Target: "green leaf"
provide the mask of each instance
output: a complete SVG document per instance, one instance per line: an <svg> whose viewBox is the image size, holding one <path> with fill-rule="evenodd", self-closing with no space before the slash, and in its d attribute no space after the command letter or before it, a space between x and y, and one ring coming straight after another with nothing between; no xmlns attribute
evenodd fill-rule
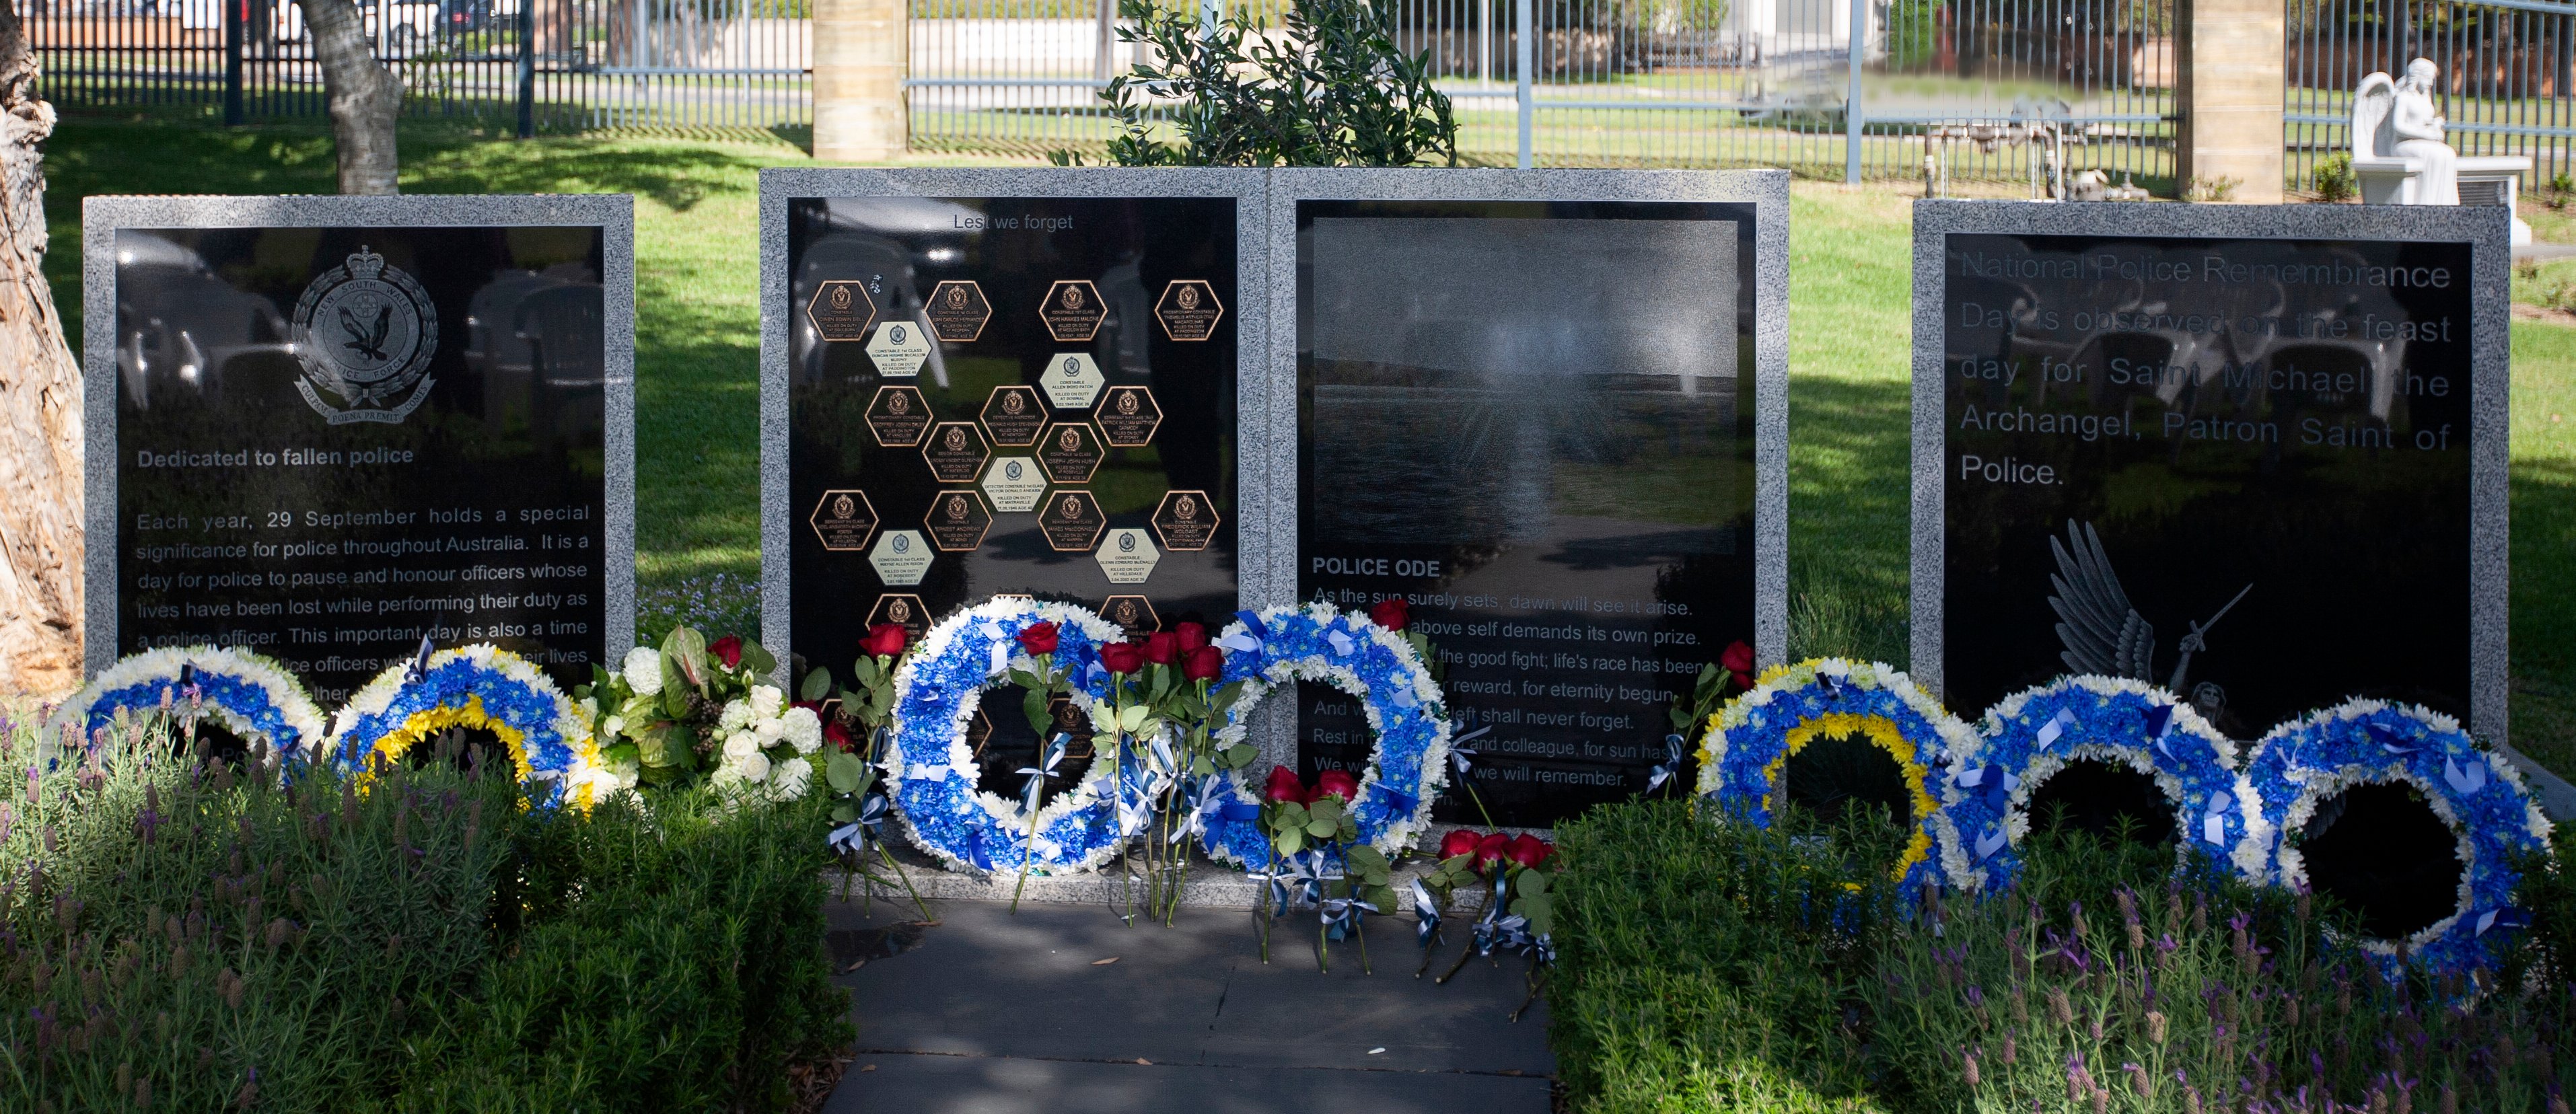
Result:
<svg viewBox="0 0 2576 1114"><path fill-rule="evenodd" d="M1204 777L1212 774L1215 770L1211 757L1203 752L1193 756L1190 771L1195 776Z"/></svg>
<svg viewBox="0 0 2576 1114"><path fill-rule="evenodd" d="M675 676L668 658L665 658L665 683L660 699L664 714L676 718L686 714L691 690Z"/></svg>
<svg viewBox="0 0 2576 1114"><path fill-rule="evenodd" d="M1305 807L1315 820L1337 825L1342 816L1342 804L1338 798L1326 796L1310 803Z"/></svg>
<svg viewBox="0 0 2576 1114"><path fill-rule="evenodd" d="M806 675L800 687L799 694L801 699L808 702L822 701L831 691L831 677L826 669L817 668Z"/></svg>
<svg viewBox="0 0 2576 1114"><path fill-rule="evenodd" d="M862 686L874 686L883 674L874 657L863 654L854 661L853 672L855 677Z"/></svg>
<svg viewBox="0 0 2576 1114"><path fill-rule="evenodd" d="M1363 871L1384 874L1389 868L1389 862L1383 853L1374 846L1362 845L1351 849L1347 854L1346 858Z"/></svg>
<svg viewBox="0 0 2576 1114"><path fill-rule="evenodd" d="M1512 885L1514 892L1525 897L1545 895L1548 888L1547 877L1542 871L1524 868L1518 871Z"/></svg>
<svg viewBox="0 0 2576 1114"><path fill-rule="evenodd" d="M1135 734L1141 731L1146 723L1151 717L1150 709L1142 705L1131 705L1120 713L1118 719L1121 730L1130 734Z"/></svg>
<svg viewBox="0 0 2576 1114"><path fill-rule="evenodd" d="M1240 744L1226 748L1223 752L1225 765L1230 769L1242 768L1248 765L1256 759L1258 754L1257 748L1249 744Z"/></svg>
<svg viewBox="0 0 2576 1114"><path fill-rule="evenodd" d="M1306 833L1319 840L1328 839L1335 835L1339 827L1337 822L1318 818L1309 820L1304 827Z"/></svg>
<svg viewBox="0 0 2576 1114"><path fill-rule="evenodd" d="M1052 719L1048 706L1047 693L1041 688L1032 687L1024 693L1022 708L1024 716L1041 741L1041 745L1051 735Z"/></svg>
<svg viewBox="0 0 2576 1114"><path fill-rule="evenodd" d="M834 751L827 762L826 779L834 791L846 794L859 792L867 770L865 763L851 753Z"/></svg>
<svg viewBox="0 0 2576 1114"><path fill-rule="evenodd" d="M1279 832L1274 838L1274 844L1282 855L1294 855L1301 851L1304 845L1303 831L1292 828Z"/></svg>
<svg viewBox="0 0 2576 1114"><path fill-rule="evenodd" d="M1278 805L1275 819L1278 826L1282 828L1302 828L1308 819L1306 806L1297 802L1283 802Z"/></svg>
<svg viewBox="0 0 2576 1114"><path fill-rule="evenodd" d="M774 655L755 640L746 637L743 643L741 665L744 670L755 677L766 677L777 671L778 663Z"/></svg>
<svg viewBox="0 0 2576 1114"><path fill-rule="evenodd" d="M855 805L846 803L834 805L831 811L831 817L834 822L844 824L855 822L858 818L858 810Z"/></svg>
<svg viewBox="0 0 2576 1114"><path fill-rule="evenodd" d="M1364 890L1363 899L1373 905L1383 913L1392 913L1398 909L1400 900L1395 890L1382 880L1373 880Z"/></svg>

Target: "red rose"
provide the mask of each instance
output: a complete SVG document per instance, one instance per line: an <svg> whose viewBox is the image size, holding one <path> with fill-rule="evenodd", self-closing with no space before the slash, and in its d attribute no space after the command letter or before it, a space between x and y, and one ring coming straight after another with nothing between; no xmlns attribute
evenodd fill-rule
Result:
<svg viewBox="0 0 2576 1114"><path fill-rule="evenodd" d="M1510 860L1524 867L1534 868L1543 864L1552 853L1553 849L1549 843L1534 836L1525 833L1513 838L1505 854Z"/></svg>
<svg viewBox="0 0 2576 1114"><path fill-rule="evenodd" d="M1346 802L1355 799L1358 794L1358 780L1346 771L1329 770L1319 773L1314 800L1326 796L1335 796Z"/></svg>
<svg viewBox="0 0 2576 1114"><path fill-rule="evenodd" d="M1283 765L1275 765L1268 779L1265 789L1265 799L1271 803L1294 802L1302 803L1305 798L1305 788L1293 771Z"/></svg>
<svg viewBox="0 0 2576 1114"><path fill-rule="evenodd" d="M1223 652L1212 646L1203 645L1187 651L1183 656L1182 667L1185 679L1195 681L1217 679L1223 673L1224 661Z"/></svg>
<svg viewBox="0 0 2576 1114"><path fill-rule="evenodd" d="M718 640L709 646L709 651L729 669L739 667L743 650L743 640L737 636L727 636Z"/></svg>
<svg viewBox="0 0 2576 1114"><path fill-rule="evenodd" d="M901 655L907 647L909 636L907 630L900 624L886 623L871 627L861 644L862 653L879 657L893 657Z"/></svg>
<svg viewBox="0 0 2576 1114"><path fill-rule="evenodd" d="M1440 846L1439 856L1443 861L1460 856L1474 853L1482 837L1478 832L1463 828L1450 831L1444 836Z"/></svg>
<svg viewBox="0 0 2576 1114"><path fill-rule="evenodd" d="M1180 649L1177 635L1170 632L1156 632L1146 637L1142 642L1143 655L1146 660L1158 665L1172 665L1178 660Z"/></svg>
<svg viewBox="0 0 2576 1114"><path fill-rule="evenodd" d="M1025 628L1016 636L1024 652L1032 656L1054 653L1058 646L1058 628L1054 622L1039 622Z"/></svg>
<svg viewBox="0 0 2576 1114"><path fill-rule="evenodd" d="M1173 633L1181 651L1185 654L1208 646L1210 642L1205 625L1195 622L1184 621L1177 624Z"/></svg>
<svg viewBox="0 0 2576 1114"><path fill-rule="evenodd" d="M1736 686L1742 689L1749 690L1755 685L1756 679L1752 673L1739 671L1732 674L1732 678Z"/></svg>
<svg viewBox="0 0 2576 1114"><path fill-rule="evenodd" d="M1101 647L1100 656L1103 666L1114 674L1132 674L1142 667L1144 653L1137 645L1130 643L1112 643Z"/></svg>
<svg viewBox="0 0 2576 1114"><path fill-rule="evenodd" d="M1484 873L1495 863L1505 858L1512 838L1497 832L1483 836L1475 848L1477 860L1475 865L1479 873Z"/></svg>
<svg viewBox="0 0 2576 1114"><path fill-rule="evenodd" d="M823 732L826 741L841 751L848 752L855 750L855 740L836 717L824 719Z"/></svg>
<svg viewBox="0 0 2576 1114"><path fill-rule="evenodd" d="M1409 624L1409 604L1401 598L1390 598L1372 605L1368 613L1372 622L1392 631L1404 631Z"/></svg>
<svg viewBox="0 0 2576 1114"><path fill-rule="evenodd" d="M1738 640L1729 645L1722 653L1719 663L1723 669L1739 674L1750 672L1754 668L1755 656L1753 649L1745 642Z"/></svg>

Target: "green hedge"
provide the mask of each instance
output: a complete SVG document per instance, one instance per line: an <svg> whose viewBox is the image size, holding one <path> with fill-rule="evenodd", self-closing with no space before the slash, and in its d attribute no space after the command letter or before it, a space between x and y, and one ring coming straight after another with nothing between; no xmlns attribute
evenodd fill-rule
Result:
<svg viewBox="0 0 2576 1114"><path fill-rule="evenodd" d="M226 765L174 758L166 732L138 724L41 778L14 780L0 802L0 1109L38 1111L249 1108L263 1110L690 1110L783 1108L789 1061L826 1054L850 1038L823 946L819 802L730 813L702 794L580 814L528 810L506 777L476 777L449 764L393 770L364 787L327 769L299 768L285 787L236 776ZM0 736L0 770L34 766L34 731L20 725Z"/></svg>
<svg viewBox="0 0 2576 1114"><path fill-rule="evenodd" d="M1572 1111L1884 1112L2251 1112L2564 1111L2560 1095L2576 1082L2576 987L2563 957L2576 953L2576 889L2564 859L2534 860L2518 901L2540 925L2505 967L2478 980L2387 984L2335 938L2353 922L2322 900L2225 882L2197 859L2176 876L2173 846L2039 832L2026 842L2023 883L2012 893L1900 907L1885 885L1892 826L1778 833L1704 822L1681 802L1605 807L1561 828L1560 964L1551 981L1552 1038Z"/></svg>

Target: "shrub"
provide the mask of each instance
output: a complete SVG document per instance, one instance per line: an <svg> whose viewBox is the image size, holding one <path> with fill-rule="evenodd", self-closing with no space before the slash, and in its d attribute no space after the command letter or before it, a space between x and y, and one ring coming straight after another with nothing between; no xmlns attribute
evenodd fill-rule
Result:
<svg viewBox="0 0 2576 1114"><path fill-rule="evenodd" d="M2337 154L2318 163L2312 172L2313 182L2320 201L2330 203L2340 203L2350 200L2356 193L2357 180L2352 167L2349 154Z"/></svg>
<svg viewBox="0 0 2576 1114"><path fill-rule="evenodd" d="M441 747L424 766L351 779L328 767L297 766L283 785L199 756L176 756L166 725L152 717L121 725L53 770L14 781L0 804L0 1110L562 1110L781 1109L788 1061L827 1053L850 1038L823 949L821 802L730 812L705 791L581 814L529 809L512 781ZM33 729L0 721L0 770L36 767Z"/></svg>

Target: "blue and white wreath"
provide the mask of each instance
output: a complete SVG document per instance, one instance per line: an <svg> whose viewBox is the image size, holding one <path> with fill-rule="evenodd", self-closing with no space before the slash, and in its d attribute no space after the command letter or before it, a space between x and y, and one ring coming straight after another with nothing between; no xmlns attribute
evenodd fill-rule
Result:
<svg viewBox="0 0 2576 1114"><path fill-rule="evenodd" d="M2419 707L2356 699L2273 730L2257 743L2248 771L2275 833L2283 837L2304 828L2319 804L2352 787L2367 784L2406 784L2420 792L2436 815L2458 835L2456 854L2463 868L2454 912L2402 941L2361 941L2363 950L2393 979L2406 961L2437 974L2495 966L2514 929L2527 926L2528 916L2509 904L2520 875L2510 865L2511 853L2547 850L2551 827L2511 762L2481 749L2452 718ZM2275 884L2295 889L2307 886L2304 857L2286 838L2280 838L2271 862Z"/></svg>
<svg viewBox="0 0 2576 1114"><path fill-rule="evenodd" d="M1112 676L1100 662L1100 647L1124 640L1121 628L1078 606L1007 596L952 615L932 629L896 673L892 742L881 764L892 787L893 805L911 842L952 870L1060 875L1093 871L1119 853L1128 835L1141 825L1133 809L1122 826L1117 778L1138 764L1118 761L1122 752L1132 749L1103 717ZM985 689L1006 681L1010 670L1035 671L1036 663L1020 646L1020 632L1041 623L1055 623L1059 639L1051 661L1071 682L1071 699L1098 725L1092 763L1079 783L1045 803L1033 819L1025 801L983 790L966 733ZM1130 796L1141 795L1143 785L1131 776Z"/></svg>
<svg viewBox="0 0 2576 1114"><path fill-rule="evenodd" d="M422 659L391 666L359 690L337 714L332 734L322 750L331 760L364 779L372 776L374 758L395 762L439 732L455 728L488 730L507 747L517 776L536 807L570 804L586 811L598 797L617 790L617 778L603 767L587 710L569 698L532 661L485 643L433 652Z"/></svg>
<svg viewBox="0 0 2576 1114"><path fill-rule="evenodd" d="M40 745L49 765L67 733L85 741L120 718L168 711L175 716L206 715L247 744L266 743L272 764L301 757L325 736L323 716L292 672L279 662L250 651L196 646L153 650L125 657L105 670L72 699L58 707Z"/></svg>
<svg viewBox="0 0 2576 1114"><path fill-rule="evenodd" d="M1769 827L1773 798L1788 758L1812 741L1857 734L1895 759L1902 768L1911 810L1909 842L1893 871L1903 892L1910 896L1926 885L1940 886L1943 870L1933 853L1935 820L1939 812L1940 770L1949 755L1975 745L1972 731L1899 671L1882 664L1826 658L1775 668L1709 718L1700 753L1699 796L1712 801L1719 816Z"/></svg>
<svg viewBox="0 0 2576 1114"><path fill-rule="evenodd" d="M1953 885L1969 891L1999 892L2008 887L2020 868L2018 848L2030 831L2029 803L2038 788L2073 761L2093 760L2148 775L2173 806L2178 852L2186 862L2195 849L2226 859L2241 876L2258 882L2265 877L2270 829L2251 781L2236 768L2236 746L2190 707L2162 688L2123 678L2090 675L2070 677L2012 694L1989 709L1974 739L1954 752L1942 786L1944 802L1936 824L1944 867Z"/></svg>
<svg viewBox="0 0 2576 1114"><path fill-rule="evenodd" d="M1244 685L1214 737L1220 749L1245 741L1252 709L1276 686L1301 681L1325 682L1360 699L1373 739L1370 758L1351 809L1358 840L1392 857L1402 852L1429 825L1432 806L1446 781L1452 729L1443 694L1422 657L1401 634L1323 602L1240 613L1216 640L1227 656L1220 682ZM1259 787L1245 784L1236 771L1226 771L1207 779L1193 795L1194 825L1210 858L1234 865L1266 864L1271 854L1268 837L1259 824Z"/></svg>

